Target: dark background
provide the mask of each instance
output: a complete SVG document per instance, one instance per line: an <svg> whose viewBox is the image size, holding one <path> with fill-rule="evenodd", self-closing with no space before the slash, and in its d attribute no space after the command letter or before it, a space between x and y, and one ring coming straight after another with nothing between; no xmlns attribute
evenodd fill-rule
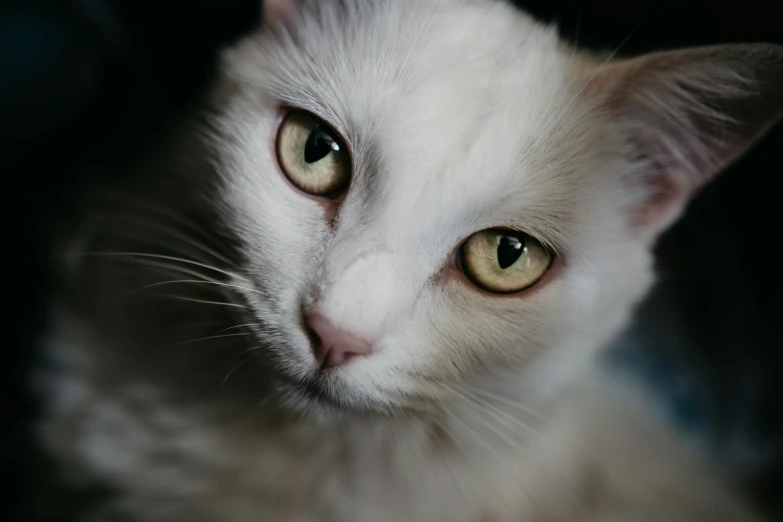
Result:
<svg viewBox="0 0 783 522"><path fill-rule="evenodd" d="M192 0L188 2L8 0L0 5L0 170L4 193L2 229L5 235L3 285L6 318L2 344L4 377L0 411L4 429L0 449L9 480L3 488L2 520L69 521L94 492L63 490L44 455L38 454L27 428L37 409L24 380L36 359L34 340L45 324L44 298L48 282L45 251L55 223L67 217L66 207L75 203L85 185L117 175L117 169L151 142L208 87L218 48L255 26L260 18L260 0ZM637 330L643 333L636 349L648 374L677 412L684 428L704 435L724 465L746 478L750 492L770 509L779 508L783 493L783 407L783 335L781 265L777 252L780 227L781 162L777 153L783 148L783 126L779 125L761 144L705 190L692 204L685 219L664 238L659 247L662 282L641 312ZM773 2L754 0L717 4L704 1L520 0L516 2L543 20L556 21L569 41L597 49L614 50L623 41L620 55L681 46L726 42L761 41L783 43L783 33Z"/></svg>

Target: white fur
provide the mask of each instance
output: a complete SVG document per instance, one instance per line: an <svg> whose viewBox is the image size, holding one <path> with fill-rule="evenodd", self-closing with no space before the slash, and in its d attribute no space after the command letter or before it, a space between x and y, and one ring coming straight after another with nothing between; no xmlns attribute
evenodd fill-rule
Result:
<svg viewBox="0 0 783 522"><path fill-rule="evenodd" d="M684 451L637 399L624 400L592 367L593 356L624 326L632 309L652 284L650 245L655 235L632 226L629 211L645 197L643 184L630 178L650 166L632 154L624 130L633 127L606 108L606 95L584 88L588 72L600 67L561 45L555 33L505 4L492 1L394 0L303 2L298 13L286 5L284 18L227 53L211 111L180 133L140 169L146 176L126 190L158 203L157 218L209 213L210 232L230 238L236 256L210 253L191 236L195 228L178 216L174 235L159 226L131 242L122 236L138 229L112 225L94 240L97 249L133 252L146 241L184 252L199 264L144 257L147 269L167 265L169 279L206 278L223 291L221 306L189 303L210 318L232 311L235 338L207 325L203 316L184 329L194 336L221 335L215 347L162 352L134 339L159 333L137 315L111 312L118 291L161 281L136 267L124 272L102 257L85 263L82 282L64 302L57 353L66 353L66 368L51 372L56 391L45 435L69 466L120 491L112 507L143 521L532 521L752 520L742 506L696 456ZM295 190L277 168L273 145L280 103L308 110L329 122L346 140L355 167L350 189L336 210ZM522 296L488 297L454 274L451 262L459 244L473 233L494 226L517 226L551 247L560 257L555 274L537 289ZM317 366L301 323L302 308L316 301L335 324L377 343L377 352L353 361L321 380L328 404L316 403L298 393L294 382L313 378ZM234 389L225 373L242 359L248 372Z"/></svg>
<svg viewBox="0 0 783 522"><path fill-rule="evenodd" d="M361 254L345 267L333 268L334 276L324 276L328 282L321 290L319 305L322 309L331 311L331 321L339 328L352 332L362 338L373 341L381 337L387 330L398 329L399 325L395 324L396 318L410 308L415 297L415 288L412 296L401 287L406 282L404 273L399 273L395 266L397 260L391 253L383 251L373 251Z"/></svg>

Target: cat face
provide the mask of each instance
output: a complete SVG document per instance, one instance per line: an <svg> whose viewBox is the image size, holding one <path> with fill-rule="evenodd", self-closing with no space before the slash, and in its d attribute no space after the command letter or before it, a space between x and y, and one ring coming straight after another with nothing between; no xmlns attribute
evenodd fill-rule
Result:
<svg viewBox="0 0 783 522"><path fill-rule="evenodd" d="M261 345L261 359L273 365L291 404L369 410L424 408L473 389L524 388L532 396L563 379L622 326L633 306L651 285L650 246L656 235L675 219L693 190L738 153L780 114L779 98L731 139L718 142L712 125L730 121L708 118L710 125L702 125L711 97L702 103L699 93L746 100L744 71L770 70L769 62L779 66L780 49L769 48L754 62L752 49L707 53L717 64L711 69L704 60L676 54L603 65L563 47L553 30L541 26L502 2L319 2L290 4L275 12L287 15L225 55L225 88L219 91L210 146L217 151L218 190L215 196L223 221L237 239L243 258L244 298ZM721 90L704 88L709 80L731 79ZM704 71L689 71L690 62L699 59Z"/></svg>

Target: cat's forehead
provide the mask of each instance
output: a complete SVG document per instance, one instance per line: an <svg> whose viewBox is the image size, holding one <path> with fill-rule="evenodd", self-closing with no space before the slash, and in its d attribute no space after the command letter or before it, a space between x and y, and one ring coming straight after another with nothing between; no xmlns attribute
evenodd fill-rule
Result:
<svg viewBox="0 0 783 522"><path fill-rule="evenodd" d="M322 2L318 13L305 14L293 35L265 42L263 75L256 79L284 103L307 109L324 118L347 139L357 167L355 183L384 203L372 210L398 226L402 215L417 223L438 220L451 226L480 218L491 207L494 213L486 218L505 221L526 218L519 212L568 208L567 189L558 179L587 162L588 151L579 119L580 104L573 103L579 86L571 67L573 56L559 45L556 33L501 2L402 2L368 2L345 11L350 2ZM552 224L558 220L538 214L539 219Z"/></svg>
<svg viewBox="0 0 783 522"><path fill-rule="evenodd" d="M237 54L242 77L257 72L254 79L284 102L314 111L347 136L371 134L378 123L418 125L427 124L440 132L459 133L447 118L449 114L462 116L468 121L487 118L504 119L498 112L514 109L516 116L533 120L538 116L536 108L556 103L566 72L566 57L559 45L555 31L540 25L503 2L476 2L421 0L403 0L396 2L330 1L326 0L304 12L290 33L262 38L261 51L249 44L250 52Z"/></svg>

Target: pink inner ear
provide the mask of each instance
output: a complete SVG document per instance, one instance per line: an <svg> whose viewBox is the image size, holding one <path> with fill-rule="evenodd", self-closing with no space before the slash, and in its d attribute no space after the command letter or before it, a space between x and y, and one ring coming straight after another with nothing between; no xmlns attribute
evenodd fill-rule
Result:
<svg viewBox="0 0 783 522"><path fill-rule="evenodd" d="M263 10L264 22L267 25L275 25L283 23L291 18L299 7L298 5L301 0L264 0Z"/></svg>
<svg viewBox="0 0 783 522"><path fill-rule="evenodd" d="M667 223L671 214L679 211L678 204L687 200L690 191L680 183L678 183L675 176L660 175L651 178L646 184L648 191L647 197L641 203L637 204L631 217L631 225L636 229L646 228L656 223Z"/></svg>
<svg viewBox="0 0 783 522"><path fill-rule="evenodd" d="M710 47L657 53L621 61L599 68L587 91L600 96L639 156L642 167L635 170L630 185L646 191L646 195L632 210L631 223L646 235L653 237L669 226L695 192L713 176L730 164L783 116L783 46L756 44Z"/></svg>

